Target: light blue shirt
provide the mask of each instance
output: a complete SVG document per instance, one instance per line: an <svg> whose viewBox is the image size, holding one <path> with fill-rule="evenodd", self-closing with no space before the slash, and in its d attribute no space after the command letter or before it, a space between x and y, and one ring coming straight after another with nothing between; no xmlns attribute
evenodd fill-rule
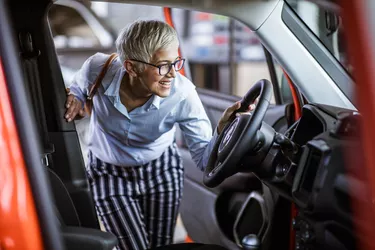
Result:
<svg viewBox="0 0 375 250"><path fill-rule="evenodd" d="M208 158L217 137L216 130L212 137L212 127L193 83L178 73L172 83L170 95L164 98L154 95L142 106L134 109L129 113L126 108L121 102L119 92L121 81L125 73L125 69L118 57L109 68L93 100L93 111L90 119L89 140L89 149L93 154L104 162L120 166L133 166L145 164L157 158L174 142L176 129L175 124L179 125L191 154L199 169L203 170L207 166ZM109 56L98 52L88 59L74 77L70 89L71 93L84 102L92 85Z"/></svg>

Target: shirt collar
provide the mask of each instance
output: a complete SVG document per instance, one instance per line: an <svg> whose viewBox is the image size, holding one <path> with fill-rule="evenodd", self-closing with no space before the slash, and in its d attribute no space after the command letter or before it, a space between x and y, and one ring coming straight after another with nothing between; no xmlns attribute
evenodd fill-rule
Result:
<svg viewBox="0 0 375 250"><path fill-rule="evenodd" d="M126 71L124 68L125 67L121 67L116 73L113 80L107 89L104 94L108 96L110 96L118 98L119 96L119 91L122 79ZM160 105L161 97L157 96L158 95L153 95L153 100L151 104L153 106L158 109L159 109Z"/></svg>
<svg viewBox="0 0 375 250"><path fill-rule="evenodd" d="M156 95L153 95L153 100L151 106L152 104L155 108L159 109L161 99L162 98Z"/></svg>

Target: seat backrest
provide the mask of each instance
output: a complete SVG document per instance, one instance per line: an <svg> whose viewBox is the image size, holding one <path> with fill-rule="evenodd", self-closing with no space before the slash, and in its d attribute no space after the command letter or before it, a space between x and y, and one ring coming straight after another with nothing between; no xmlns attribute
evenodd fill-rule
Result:
<svg viewBox="0 0 375 250"><path fill-rule="evenodd" d="M47 167L46 169L50 182L51 187L56 209L57 210L60 221L62 220L62 223L67 226L81 226L81 224L76 210L73 202L70 197L69 193L64 184L57 174Z"/></svg>
<svg viewBox="0 0 375 250"><path fill-rule="evenodd" d="M111 233L101 231L97 229L81 227L78 215L68 192L64 184L57 174L50 169L46 168L50 182L54 199L55 201L56 214L61 223L61 230L66 249L75 250L73 249L86 250L112 250L118 243L117 237Z"/></svg>

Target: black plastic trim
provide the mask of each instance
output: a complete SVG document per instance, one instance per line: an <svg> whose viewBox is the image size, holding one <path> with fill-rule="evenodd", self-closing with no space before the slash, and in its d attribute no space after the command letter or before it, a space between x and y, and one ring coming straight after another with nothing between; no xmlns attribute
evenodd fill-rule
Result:
<svg viewBox="0 0 375 250"><path fill-rule="evenodd" d="M236 219L233 226L233 233L236 244L240 247L242 247L242 239L239 238L238 227L240 222L243 218L247 208L250 203L251 200L255 200L258 204L261 210L262 221L261 226L256 234L256 237L257 235L261 241L267 229L270 219L268 215L266 206L265 201L263 197L259 192L255 191L252 191L248 196L245 202L243 203L241 208L237 215ZM257 214L253 216L259 216L259 214Z"/></svg>
<svg viewBox="0 0 375 250"><path fill-rule="evenodd" d="M270 53L266 48L267 47L262 46L265 54L266 60L268 67L271 79L271 82L273 86L274 93L276 104L278 105L282 104L282 99L280 91L280 89L276 73L275 66L272 55Z"/></svg>
<svg viewBox="0 0 375 250"><path fill-rule="evenodd" d="M349 84L354 81L348 74L342 66L336 59L313 33L294 12L288 4L284 4L281 17L283 21L290 30L302 44L316 60L320 64L324 70L337 85L350 101L355 104L354 97Z"/></svg>
<svg viewBox="0 0 375 250"><path fill-rule="evenodd" d="M52 206L53 202L46 176L41 160L41 142L37 136L37 132L35 120L32 114L30 103L26 94L22 70L17 56L18 53L14 44L17 44L13 30L14 29L9 15L11 12L6 0L0 0L0 20L1 26L0 33L0 57L7 60L2 60L3 67L7 82L7 87L9 91L10 99L24 158L35 205L38 216L44 248L49 249L60 250L64 249L57 219Z"/></svg>

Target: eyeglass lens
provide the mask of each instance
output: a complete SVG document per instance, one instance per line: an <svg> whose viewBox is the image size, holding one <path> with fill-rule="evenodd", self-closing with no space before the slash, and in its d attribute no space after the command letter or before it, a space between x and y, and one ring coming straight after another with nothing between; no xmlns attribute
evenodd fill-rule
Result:
<svg viewBox="0 0 375 250"><path fill-rule="evenodd" d="M165 75L169 73L172 67L173 64L175 71L177 71L181 70L184 64L184 60L182 59L180 60L178 60L171 64L167 64L160 67L160 75Z"/></svg>

